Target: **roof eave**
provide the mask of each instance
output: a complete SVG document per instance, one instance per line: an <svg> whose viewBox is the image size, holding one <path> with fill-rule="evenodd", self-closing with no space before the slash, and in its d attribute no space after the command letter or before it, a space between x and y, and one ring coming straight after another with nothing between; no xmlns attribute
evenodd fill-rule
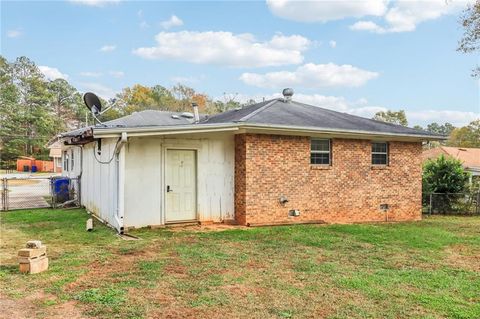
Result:
<svg viewBox="0 0 480 319"><path fill-rule="evenodd" d="M341 136L354 136L357 138L367 137L384 138L406 138L411 140L424 141L439 141L447 139L443 136L424 134L426 135L418 134L390 133L369 131L351 130L295 126L264 124L257 124L241 122L235 123L209 124L176 125L174 126L157 126L141 127L107 128L97 127L93 129L93 138L99 138L118 137L122 132L126 132L130 136L147 136L164 135L213 132L224 131L235 131L241 129L247 130L270 131L281 133L293 133L326 134Z"/></svg>
<svg viewBox="0 0 480 319"><path fill-rule="evenodd" d="M386 132L367 131L359 130L351 130L327 128L313 127L294 126L280 125L262 124L244 123L242 128L261 129L276 130L286 132L320 133L336 135L344 135L349 136L356 135L359 137L364 137L366 136L371 137L398 138L404 138L415 139L419 141L440 141L445 140L449 137L435 135L423 134L392 133Z"/></svg>

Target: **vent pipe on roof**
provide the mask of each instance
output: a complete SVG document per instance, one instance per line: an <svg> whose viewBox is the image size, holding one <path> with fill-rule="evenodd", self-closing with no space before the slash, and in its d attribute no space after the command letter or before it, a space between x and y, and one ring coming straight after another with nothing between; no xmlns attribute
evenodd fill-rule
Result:
<svg viewBox="0 0 480 319"><path fill-rule="evenodd" d="M286 102L290 102L292 99L293 93L294 95L294 90L291 88L285 88L282 92L282 93L284 97L284 101Z"/></svg>
<svg viewBox="0 0 480 319"><path fill-rule="evenodd" d="M200 120L198 107L197 103L192 103L192 105L194 116L194 123L199 123Z"/></svg>

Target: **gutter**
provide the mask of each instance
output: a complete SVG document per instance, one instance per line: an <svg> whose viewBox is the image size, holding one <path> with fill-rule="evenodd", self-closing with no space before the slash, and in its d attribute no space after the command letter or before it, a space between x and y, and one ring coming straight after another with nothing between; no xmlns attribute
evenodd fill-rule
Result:
<svg viewBox="0 0 480 319"><path fill-rule="evenodd" d="M128 132L130 136L146 136L200 133L227 131L236 131L241 129L269 130L294 133L315 134L348 135L358 135L359 138L364 137L402 137L425 141L425 140L436 141L447 140L446 136L432 135L376 132L372 131L349 130L326 128L316 128L301 126L273 125L271 124L256 124L241 122L222 124L203 124L187 125L165 126L161 127L157 126L122 128L93 128L93 138L110 137L116 137L120 136L121 132Z"/></svg>
<svg viewBox="0 0 480 319"><path fill-rule="evenodd" d="M121 137L118 148L114 156L118 156L118 160L117 191L117 201L116 214L114 214L114 217L117 222L118 226L117 231L122 235L124 231L124 214L125 192L125 155L124 146L128 140L128 136L126 132L122 132Z"/></svg>

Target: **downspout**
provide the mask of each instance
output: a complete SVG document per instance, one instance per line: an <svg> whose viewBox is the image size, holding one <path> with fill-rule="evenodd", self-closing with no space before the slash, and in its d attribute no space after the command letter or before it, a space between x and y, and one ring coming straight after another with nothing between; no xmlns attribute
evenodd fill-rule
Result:
<svg viewBox="0 0 480 319"><path fill-rule="evenodd" d="M128 137L126 132L122 132L121 137L119 144L118 150L116 151L117 161L118 161L117 165L118 169L117 176L117 210L114 216L116 220L118 225L117 230L120 234L124 234L124 210L125 188L125 152L124 145L128 142Z"/></svg>

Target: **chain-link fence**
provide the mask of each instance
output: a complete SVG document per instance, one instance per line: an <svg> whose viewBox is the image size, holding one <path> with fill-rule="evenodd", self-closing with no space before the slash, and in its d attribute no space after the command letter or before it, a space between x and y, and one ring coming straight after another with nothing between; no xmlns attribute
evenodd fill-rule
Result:
<svg viewBox="0 0 480 319"><path fill-rule="evenodd" d="M80 202L79 194L80 194L80 178L52 177L13 177L11 178L5 178L1 179L0 184L1 199L0 210L5 211L18 209L41 208L49 208L72 207L79 206Z"/></svg>
<svg viewBox="0 0 480 319"><path fill-rule="evenodd" d="M446 214L469 215L480 214L480 192L470 192L468 193L438 193L424 194L422 199L423 207L423 212L429 214Z"/></svg>

